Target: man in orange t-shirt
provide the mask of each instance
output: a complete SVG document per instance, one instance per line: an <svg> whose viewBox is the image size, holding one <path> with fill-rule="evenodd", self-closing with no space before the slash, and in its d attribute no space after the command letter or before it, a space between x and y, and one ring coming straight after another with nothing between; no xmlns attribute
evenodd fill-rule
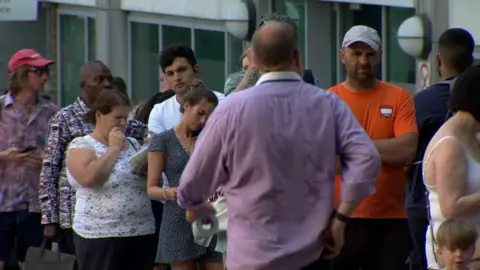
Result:
<svg viewBox="0 0 480 270"><path fill-rule="evenodd" d="M403 171L403 167L411 163L414 157L417 145L417 127L415 118L413 98L410 93L399 87L378 80L376 76L381 57L381 40L376 30L366 26L354 26L345 35L340 52L340 57L346 71L346 81L327 90L335 94L348 105L375 145L382 158L382 171L377 181L375 194L363 201L357 208L347 226L345 233L345 243L341 253L335 260L335 270L398 270L409 270L408 259L411 249L411 242L404 204L407 179ZM341 183L341 172L339 171L336 178L336 200L339 201L339 187Z"/></svg>

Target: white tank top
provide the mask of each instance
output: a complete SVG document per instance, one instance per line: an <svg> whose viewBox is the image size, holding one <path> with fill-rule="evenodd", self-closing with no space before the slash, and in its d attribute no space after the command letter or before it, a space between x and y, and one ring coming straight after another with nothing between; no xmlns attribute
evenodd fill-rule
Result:
<svg viewBox="0 0 480 270"><path fill-rule="evenodd" d="M429 210L431 218L426 234L426 253L428 265L428 269L441 269L438 264L435 252L433 237L435 236L438 228L445 219L440 210L438 195L436 186L433 186L425 184L428 191ZM475 160L467 151L464 151L467 163L467 172L465 182L466 182L465 191L465 196L480 191L480 163ZM425 158L422 170L423 179L425 179L425 172L428 165L428 162L437 147L444 141L448 139L453 139L458 141L461 143L459 139L453 136L446 136L437 141L437 142L432 148L432 149ZM480 212L479 214L471 217L471 221L480 231Z"/></svg>

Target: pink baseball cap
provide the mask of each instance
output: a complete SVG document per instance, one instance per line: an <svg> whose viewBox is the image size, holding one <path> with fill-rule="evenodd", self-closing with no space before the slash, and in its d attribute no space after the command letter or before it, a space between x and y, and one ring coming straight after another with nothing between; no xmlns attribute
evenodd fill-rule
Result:
<svg viewBox="0 0 480 270"><path fill-rule="evenodd" d="M47 59L43 57L37 52L35 50L29 49L22 49L15 53L11 58L8 64L8 72L12 72L16 70L18 68L22 66L27 65L35 67L44 67L50 65L54 63L54 61Z"/></svg>

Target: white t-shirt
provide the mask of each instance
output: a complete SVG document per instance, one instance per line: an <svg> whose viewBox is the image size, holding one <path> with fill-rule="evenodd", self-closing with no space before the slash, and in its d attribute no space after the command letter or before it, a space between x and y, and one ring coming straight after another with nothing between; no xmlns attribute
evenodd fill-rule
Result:
<svg viewBox="0 0 480 270"><path fill-rule="evenodd" d="M67 169L67 177L70 184L76 191L76 199L73 223L73 229L80 237L92 239L116 237L126 237L146 235L155 233L155 220L152 212L150 200L147 195L146 181L131 173L131 166L128 162L129 158L136 154L136 149L140 149L140 145L134 138L129 138L130 143L135 144L135 148L130 145L127 151L121 152L108 179L101 187L95 188L85 188L80 185ZM81 137L77 137L69 144L67 152L67 158L71 149L80 148L84 148L93 150L98 158L106 152L108 147L99 142L89 135Z"/></svg>
<svg viewBox="0 0 480 270"><path fill-rule="evenodd" d="M167 100L161 103L155 105L150 114L148 122L148 129L154 133L159 134L165 131L173 128L181 121L182 115L180 111L181 104L177 100L175 95ZM217 97L219 101L223 100L225 97L225 95L221 93L213 91ZM163 188L169 188L168 181L165 174L162 175L164 180L163 183Z"/></svg>
<svg viewBox="0 0 480 270"><path fill-rule="evenodd" d="M177 100L175 95L167 100L161 103L155 105L150 114L148 122L148 129L153 132L157 134L170 129L174 128L180 121L182 117L182 113L180 111L180 104ZM217 92L213 91L216 95L219 101L223 100L225 98L224 94Z"/></svg>

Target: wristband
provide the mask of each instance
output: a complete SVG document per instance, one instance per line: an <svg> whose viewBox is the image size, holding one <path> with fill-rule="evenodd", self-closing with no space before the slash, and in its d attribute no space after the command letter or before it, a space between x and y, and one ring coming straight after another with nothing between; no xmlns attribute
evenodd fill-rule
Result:
<svg viewBox="0 0 480 270"><path fill-rule="evenodd" d="M163 187L162 189L162 194L165 200L171 200L167 197L165 189Z"/></svg>
<svg viewBox="0 0 480 270"><path fill-rule="evenodd" d="M343 214L339 213L335 210L334 209L333 217L339 221L343 223L348 223L350 219L349 217Z"/></svg>

